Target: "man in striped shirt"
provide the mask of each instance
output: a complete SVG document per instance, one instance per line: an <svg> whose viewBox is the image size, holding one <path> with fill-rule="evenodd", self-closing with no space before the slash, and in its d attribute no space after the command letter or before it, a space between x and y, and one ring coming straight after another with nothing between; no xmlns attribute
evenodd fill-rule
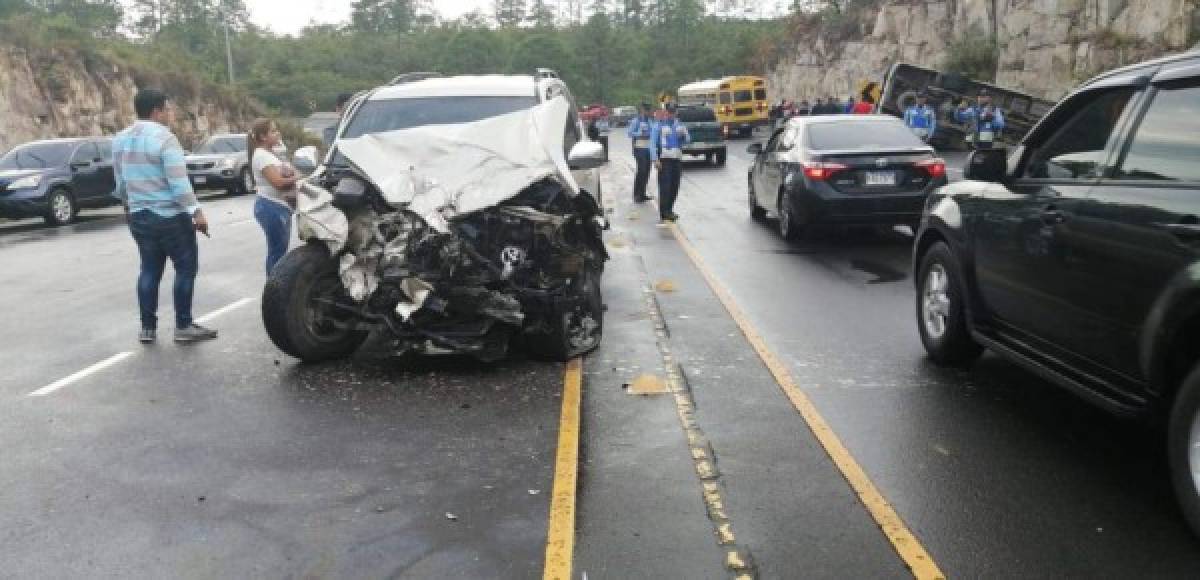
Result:
<svg viewBox="0 0 1200 580"><path fill-rule="evenodd" d="M197 231L208 235L208 223L188 180L183 149L168 127L174 121L174 108L162 92L154 89L142 89L135 96L136 122L113 139L113 152L116 189L113 194L124 205L129 226L139 251L141 264L137 287L141 320L140 342L149 343L156 341L158 290L167 259L171 260L175 270L173 294L176 320L175 342L190 342L215 338L217 332L194 324L191 313L194 283L198 268Z"/></svg>

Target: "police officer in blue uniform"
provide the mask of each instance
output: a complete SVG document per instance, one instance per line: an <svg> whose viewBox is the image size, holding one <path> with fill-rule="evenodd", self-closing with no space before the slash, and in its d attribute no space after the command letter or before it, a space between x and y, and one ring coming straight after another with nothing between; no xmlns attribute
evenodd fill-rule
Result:
<svg viewBox="0 0 1200 580"><path fill-rule="evenodd" d="M650 154L658 173L658 178L660 205L660 224L677 221L678 217L673 210L681 182L682 147L690 141L690 136L686 128L675 116L676 107L674 103L668 102L665 107L667 117L653 127L650 139Z"/></svg>
<svg viewBox="0 0 1200 580"><path fill-rule="evenodd" d="M638 116L630 122L628 134L633 146L633 152L636 164L636 170L633 196L635 203L642 203L652 198L646 195L646 188L651 168L650 139L655 123L653 116L653 107L647 103L643 103Z"/></svg>
<svg viewBox="0 0 1200 580"><path fill-rule="evenodd" d="M915 104L909 107L904 113L904 122L914 134L927 143L931 142L932 137L936 131L937 121L937 112L927 104L927 95L923 93L917 95Z"/></svg>
<svg viewBox="0 0 1200 580"><path fill-rule="evenodd" d="M955 117L958 122L966 124L970 132L969 138L976 149L989 149L1005 126L1005 120L1002 111L991 103L991 96L985 91L981 91L978 95L976 105L969 107L965 105L960 106L956 112Z"/></svg>

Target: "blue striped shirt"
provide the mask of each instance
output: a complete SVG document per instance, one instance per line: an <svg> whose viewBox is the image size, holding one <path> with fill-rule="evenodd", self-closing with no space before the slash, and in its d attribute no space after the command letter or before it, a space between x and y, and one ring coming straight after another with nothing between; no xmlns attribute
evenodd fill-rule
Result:
<svg viewBox="0 0 1200 580"><path fill-rule="evenodd" d="M172 217L185 212L191 214L199 209L199 203L188 178L183 149L176 138L167 127L153 121L139 120L113 139L113 158L116 189L112 195L127 205L130 212L149 210L163 217Z"/></svg>

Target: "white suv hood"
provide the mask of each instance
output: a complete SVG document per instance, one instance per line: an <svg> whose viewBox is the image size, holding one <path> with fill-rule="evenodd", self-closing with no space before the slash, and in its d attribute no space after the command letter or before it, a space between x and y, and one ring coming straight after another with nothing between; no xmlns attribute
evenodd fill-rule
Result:
<svg viewBox="0 0 1200 580"><path fill-rule="evenodd" d="M389 204L395 207L406 207L439 231L447 232L446 218L492 207L514 197L531 184L550 177L563 184L573 196L580 191L570 171L564 153L564 136L570 105L564 97L558 97L529 109L475 122L452 125L434 125L374 134L337 141L337 148L351 163L378 187Z"/></svg>

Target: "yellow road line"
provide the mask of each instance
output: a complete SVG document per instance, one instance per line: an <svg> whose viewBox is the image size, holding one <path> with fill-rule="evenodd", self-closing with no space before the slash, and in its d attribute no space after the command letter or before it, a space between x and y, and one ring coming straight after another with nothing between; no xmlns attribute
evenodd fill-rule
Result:
<svg viewBox="0 0 1200 580"><path fill-rule="evenodd" d="M800 389L787 368L774 354L737 305L732 296L719 282L713 272L709 270L692 244L674 223L669 226L675 238L705 279L711 289L725 307L771 373L784 393L806 422L813 433L895 549L916 578L922 580L944 579L944 575L931 557L876 487L848 450L819 413L813 403Z"/></svg>
<svg viewBox="0 0 1200 580"><path fill-rule="evenodd" d="M551 501L543 579L548 580L571 580L575 531L575 516L582 385L582 359L576 358L566 364L553 488Z"/></svg>

